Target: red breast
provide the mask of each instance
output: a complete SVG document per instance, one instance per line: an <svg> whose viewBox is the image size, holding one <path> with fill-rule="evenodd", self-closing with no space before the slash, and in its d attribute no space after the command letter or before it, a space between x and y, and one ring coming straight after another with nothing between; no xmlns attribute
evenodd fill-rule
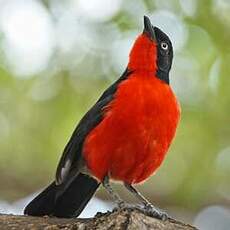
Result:
<svg viewBox="0 0 230 230"><path fill-rule="evenodd" d="M134 74L120 85L118 89L113 102L107 107L104 119L88 136L85 141L83 153L88 167L93 175L101 180L108 174L113 179L124 181L130 183L137 183L142 181L149 177L160 165L174 136L179 118L180 114L179 106L173 92L169 86L148 73L141 72Z"/></svg>

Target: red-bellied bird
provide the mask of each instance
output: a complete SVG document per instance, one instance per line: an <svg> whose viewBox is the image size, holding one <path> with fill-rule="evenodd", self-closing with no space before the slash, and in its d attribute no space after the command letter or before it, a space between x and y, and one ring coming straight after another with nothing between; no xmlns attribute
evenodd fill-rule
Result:
<svg viewBox="0 0 230 230"><path fill-rule="evenodd" d="M50 215L60 217L75 217L79 215L92 197L100 184L104 187L116 203L118 208L124 208L128 206L113 189L111 185L111 180L121 182L131 193L135 195L142 204L142 208L158 218L166 219L167 215L154 207L144 196L139 193L133 185L144 181L152 175L159 167L163 161L175 134L180 117L180 106L170 86L169 75L173 57L173 48L170 39L162 30L152 25L148 17L144 15L144 30L136 39L131 50L127 67L123 74L117 81L107 88L98 100L80 121L65 148L56 171L56 179L43 191L26 206L24 214L36 216Z"/></svg>

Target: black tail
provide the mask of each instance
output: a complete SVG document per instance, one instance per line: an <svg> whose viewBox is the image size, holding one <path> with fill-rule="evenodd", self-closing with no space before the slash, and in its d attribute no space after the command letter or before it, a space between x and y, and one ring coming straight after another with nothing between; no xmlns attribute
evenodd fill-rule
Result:
<svg viewBox="0 0 230 230"><path fill-rule="evenodd" d="M28 204L24 210L24 214L35 216L39 216L50 215L58 217L68 218L72 217L76 217L80 214L91 198L94 194L100 184L94 179L86 175L80 173L71 183L67 185L64 189L59 186L55 185L55 182L52 183L43 191Z"/></svg>

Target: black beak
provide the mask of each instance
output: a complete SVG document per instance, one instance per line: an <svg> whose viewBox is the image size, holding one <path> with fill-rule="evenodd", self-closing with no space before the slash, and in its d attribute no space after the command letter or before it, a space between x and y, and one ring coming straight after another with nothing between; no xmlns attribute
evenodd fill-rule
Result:
<svg viewBox="0 0 230 230"><path fill-rule="evenodd" d="M143 33L145 33L152 41L156 41L156 37L153 26L152 25L150 19L146 16L144 16L144 29Z"/></svg>

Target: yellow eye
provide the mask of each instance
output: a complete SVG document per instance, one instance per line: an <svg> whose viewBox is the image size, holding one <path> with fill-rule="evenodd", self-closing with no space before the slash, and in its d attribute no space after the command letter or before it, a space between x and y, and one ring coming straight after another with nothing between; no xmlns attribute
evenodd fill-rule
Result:
<svg viewBox="0 0 230 230"><path fill-rule="evenodd" d="M168 50L168 44L166 42L162 42L161 44L161 48L164 50Z"/></svg>

